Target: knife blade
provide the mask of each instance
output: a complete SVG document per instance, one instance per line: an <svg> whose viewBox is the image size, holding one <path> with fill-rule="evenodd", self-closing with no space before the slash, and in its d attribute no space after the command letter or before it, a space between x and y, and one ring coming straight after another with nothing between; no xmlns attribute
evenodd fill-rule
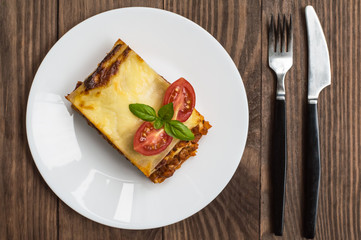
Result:
<svg viewBox="0 0 361 240"><path fill-rule="evenodd" d="M319 135L317 108L317 103L319 94L323 89L331 84L331 75L329 54L326 41L320 22L314 9L311 5L305 8L308 42L308 98L306 123L307 127L306 132L306 137L305 182L305 203L304 226L304 236L308 238L314 238L316 225L318 200L321 171L320 158Z"/></svg>

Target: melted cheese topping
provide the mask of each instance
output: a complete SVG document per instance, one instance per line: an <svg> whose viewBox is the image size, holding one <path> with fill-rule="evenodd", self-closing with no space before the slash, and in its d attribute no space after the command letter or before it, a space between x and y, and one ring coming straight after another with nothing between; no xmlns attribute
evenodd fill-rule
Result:
<svg viewBox="0 0 361 240"><path fill-rule="evenodd" d="M109 80L105 85L88 90L87 91L83 83L66 98L104 135L135 165L147 176L150 176L158 164L179 141L178 139L173 139L172 143L162 152L156 155L150 156L145 156L137 152L133 148L133 139L137 130L143 121L132 114L129 109L129 104L134 103L142 103L152 106L157 112L161 106L166 89L171 85L159 75L144 61L133 51L131 50L126 57L121 62L115 74L111 76ZM191 129L199 124L202 119L202 117L195 109L190 117L184 124ZM119 51L123 51L127 46L124 44ZM114 58L108 61L114 62ZM120 56L117 52L115 57ZM108 68L110 64L105 63Z"/></svg>

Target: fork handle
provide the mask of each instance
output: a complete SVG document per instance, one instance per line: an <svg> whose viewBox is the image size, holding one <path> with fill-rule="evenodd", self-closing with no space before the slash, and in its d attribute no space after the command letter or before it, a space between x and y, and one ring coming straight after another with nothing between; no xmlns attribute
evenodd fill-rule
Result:
<svg viewBox="0 0 361 240"><path fill-rule="evenodd" d="M273 187L273 220L274 226L273 226L275 235L282 236L283 232L284 216L285 194L286 167L287 159L286 131L286 103L284 95L282 96L277 96L275 104L274 130L273 143L272 171Z"/></svg>
<svg viewBox="0 0 361 240"><path fill-rule="evenodd" d="M315 230L317 215L317 211L319 191L320 180L321 170L320 160L319 139L319 132L317 110L317 102L315 101L312 103L308 102L307 107L307 114L306 147L305 172L305 201L304 224L304 236L307 238L314 238L315 234Z"/></svg>

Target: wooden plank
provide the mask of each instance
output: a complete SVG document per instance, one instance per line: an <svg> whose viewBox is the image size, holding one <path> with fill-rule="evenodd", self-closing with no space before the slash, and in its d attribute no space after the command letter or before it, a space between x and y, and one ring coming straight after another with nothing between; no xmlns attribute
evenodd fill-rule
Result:
<svg viewBox="0 0 361 240"><path fill-rule="evenodd" d="M123 230L109 227L96 223L80 215L71 209L65 204L59 200L59 239L88 239L86 240L96 239L162 239L162 228L140 231ZM67 31L74 26L87 18L104 11L122 7L139 6L144 6L162 8L163 6L163 1L159 0L135 0L116 1L112 2L108 1L100 1L96 0L92 1L70 1L60 0L59 3L59 38Z"/></svg>
<svg viewBox="0 0 361 240"><path fill-rule="evenodd" d="M0 72L0 88L2 96L0 102L0 145L2 146L0 168L0 236L6 239L80 239L105 239L110 238L123 239L182 239L203 239L208 238L231 239L256 239L260 233L262 239L274 239L270 230L269 197L269 160L274 92L274 77L267 64L267 21L271 13L293 13L295 26L295 56L294 66L287 76L288 142L288 155L289 161L287 183L285 231L284 239L301 239L302 195L302 167L305 123L304 119L307 90L307 61L304 7L309 3L314 5L323 26L329 46L332 66L332 86L321 93L319 104L322 173L317 232L317 239L361 239L360 173L361 103L360 88L361 32L360 1L333 1L332 5L324 1L262 1L262 25L260 15L261 3L252 1L203 1L191 0L187 2L166 0L165 5L166 9L176 12L193 20L213 34L229 52L241 72L248 95L250 111L250 130L246 149L240 166L231 182L215 201L199 213L184 221L165 228L163 236L161 229L145 231L131 231L108 228L84 218L59 201L59 236L57 232L57 209L56 198L41 177L33 162L27 146L25 128L25 114L27 97L35 72L41 61L56 39L57 5L55 1L41 3L32 1L22 4L11 1L1 1L0 6L0 28L5 34L0 36L1 61ZM163 7L163 1L128 1L118 3L102 3L98 1L72 2L59 1L59 37L76 24L88 17L100 12L120 6L141 5ZM261 221L259 227L259 180L258 169L261 163Z"/></svg>
<svg viewBox="0 0 361 240"><path fill-rule="evenodd" d="M322 167L321 192L319 205L318 230L317 235L325 239L361 239L361 185L360 181L361 153L361 85L360 81L361 71L360 65L361 59L361 18L360 14L361 3L357 0L351 1L337 1L333 4L314 4L317 12L322 20L321 23L325 30L326 39L329 44L331 64L332 85L320 94L319 107L320 141L322 158L321 163Z"/></svg>
<svg viewBox="0 0 361 240"><path fill-rule="evenodd" d="M41 3L37 1L27 1L26 3L14 1L1 1L0 6L0 48L1 52L0 59L0 140L1 151L0 172L0 235L2 239L57 239L57 198L49 189L41 177L34 163L29 150L26 138L25 118L28 95L34 75L44 56L56 40L56 16L57 6L55 0Z"/></svg>
<svg viewBox="0 0 361 240"><path fill-rule="evenodd" d="M59 239L122 239L136 239L153 240L162 239L162 228L148 230L144 230L140 231L119 229L106 226L92 221L82 216L67 206L66 204L59 200Z"/></svg>
<svg viewBox="0 0 361 240"><path fill-rule="evenodd" d="M226 49L235 62L241 74L246 88L250 110L250 122L248 139L245 151L240 165L233 178L226 188L211 204L201 211L188 219L164 228L164 239L259 239L259 223L260 151L260 119L261 97L260 93L261 85L261 50L261 32L254 29L260 29L261 20L260 15L261 6L260 1L179 1L165 0L165 10L172 11L191 19L211 33Z"/></svg>
<svg viewBox="0 0 361 240"><path fill-rule="evenodd" d="M59 0L59 17L58 22L59 34L59 38L65 33L73 27L82 21L90 17L102 12L118 8L127 7L132 7L139 6L146 7L163 8L163 0L131 0L113 1L115 2L100 0L87 0L71 1Z"/></svg>
<svg viewBox="0 0 361 240"><path fill-rule="evenodd" d="M304 15L304 7L309 4L313 5L319 17L325 33L330 52L332 75L332 85L320 93L318 110L320 129L321 159L322 171L317 223L316 239L360 239L361 230L360 219L361 215L360 198L360 145L361 129L360 110L361 102L359 77L361 73L359 63L361 59L360 52L360 1L334 1L332 5L326 1L302 1L290 2L278 1L263 1L262 18L262 32L267 33L267 23L271 14L284 13L292 13L294 22L294 64L286 79L287 120L288 168L286 192L285 223L283 239L302 239L303 179L303 171L305 136L305 121L307 94L307 36ZM275 95L275 82L274 75L268 67L268 55L263 53L262 90L262 119L261 204L261 239L277 239L271 232L270 205L270 177L269 173L271 130L269 126L273 126L272 114ZM267 37L265 33L262 41L262 52L267 54Z"/></svg>

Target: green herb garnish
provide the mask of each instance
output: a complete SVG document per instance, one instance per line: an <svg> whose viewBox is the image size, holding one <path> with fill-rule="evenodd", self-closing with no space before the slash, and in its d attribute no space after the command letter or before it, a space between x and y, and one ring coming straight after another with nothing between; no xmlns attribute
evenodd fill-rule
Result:
<svg viewBox="0 0 361 240"><path fill-rule="evenodd" d="M129 109L134 115L143 120L149 122L154 122L153 124L155 129L159 129L164 126L164 130L168 135L181 140L189 141L194 139L194 135L188 127L181 122L177 120L171 120L174 114L173 103L170 103L161 107L158 112L158 117L155 111L152 107L144 104L135 103L129 105Z"/></svg>
<svg viewBox="0 0 361 240"><path fill-rule="evenodd" d="M192 140L194 139L194 135L189 128L179 121L177 120L166 121L164 128L167 134L173 137L183 140L187 141Z"/></svg>
<svg viewBox="0 0 361 240"><path fill-rule="evenodd" d="M157 117L156 114L155 110L151 107L147 105L143 104L130 104L129 107L130 111L136 116L141 119L145 121L151 122L156 120Z"/></svg>

